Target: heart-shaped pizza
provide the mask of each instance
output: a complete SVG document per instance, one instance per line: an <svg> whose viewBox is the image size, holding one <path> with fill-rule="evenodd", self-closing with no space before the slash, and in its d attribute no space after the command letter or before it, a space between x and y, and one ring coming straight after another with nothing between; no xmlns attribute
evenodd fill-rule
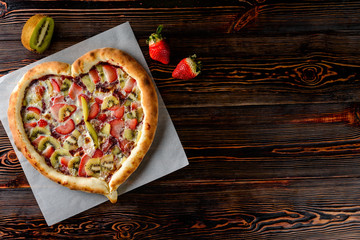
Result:
<svg viewBox="0 0 360 240"><path fill-rule="evenodd" d="M113 203L117 201L117 189L136 169L148 150L154 137L157 124L158 110L158 103L155 89L150 77L140 64L129 55L120 50L111 48L104 48L91 51L79 58L71 65L59 62L48 62L40 64L28 71L19 82L11 95L9 104L8 117L15 144L28 160L37 170L50 179L71 189L106 195Z"/></svg>

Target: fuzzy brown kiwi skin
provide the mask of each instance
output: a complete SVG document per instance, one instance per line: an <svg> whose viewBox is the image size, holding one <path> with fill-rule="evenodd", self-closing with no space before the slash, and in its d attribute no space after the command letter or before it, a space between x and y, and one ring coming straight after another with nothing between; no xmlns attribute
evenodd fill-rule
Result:
<svg viewBox="0 0 360 240"><path fill-rule="evenodd" d="M28 19L23 28L21 37L21 41L24 47L31 51L36 52L30 46L30 41L33 31L33 30L41 20L42 19L48 16L45 15L37 14Z"/></svg>

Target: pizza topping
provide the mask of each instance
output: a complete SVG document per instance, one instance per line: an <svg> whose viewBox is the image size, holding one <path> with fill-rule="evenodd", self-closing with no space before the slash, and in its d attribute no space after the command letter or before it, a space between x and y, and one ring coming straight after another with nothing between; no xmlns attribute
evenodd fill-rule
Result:
<svg viewBox="0 0 360 240"><path fill-rule="evenodd" d="M77 97L82 91L83 90L82 87L75 83L73 83L70 88L69 91L69 96L72 100L76 100Z"/></svg>
<svg viewBox="0 0 360 240"><path fill-rule="evenodd" d="M99 63L91 69L88 73L75 78L63 76L49 76L43 79L36 80L29 87L24 99L24 106L22 112L25 130L36 149L47 159L49 165L62 173L74 176L87 177L96 177L106 180L112 175L114 170L119 168L130 154L140 137L143 117L143 112L141 104L141 93L135 80L119 67L113 66L107 63Z"/></svg>
<svg viewBox="0 0 360 240"><path fill-rule="evenodd" d="M88 120L94 119L98 114L100 111L100 107L98 103L96 102L92 104L89 111Z"/></svg>
<svg viewBox="0 0 360 240"><path fill-rule="evenodd" d="M38 143L38 150L41 151L45 150L48 146L51 146L55 148L53 149L57 149L60 148L60 142L58 140L51 136L45 136L47 137L41 136L42 138L39 137L40 139Z"/></svg>
<svg viewBox="0 0 360 240"><path fill-rule="evenodd" d="M75 113L76 107L75 105L63 105L59 110L58 114L58 118L59 122L63 122L69 118L73 113L74 111ZM58 104L61 105L63 104Z"/></svg>
<svg viewBox="0 0 360 240"><path fill-rule="evenodd" d="M54 151L50 158L51 165L55 168L58 168L60 163L60 159L63 157L71 157L71 155L68 150L62 149L58 149Z"/></svg>
<svg viewBox="0 0 360 240"><path fill-rule="evenodd" d="M113 82L117 80L117 73L115 68L110 65L103 65L103 70L106 78L108 82L112 83Z"/></svg>
<svg viewBox="0 0 360 240"><path fill-rule="evenodd" d="M95 149L98 148L98 137L96 132L94 128L91 123L86 121L85 124L88 131L93 141Z"/></svg>
<svg viewBox="0 0 360 240"><path fill-rule="evenodd" d="M72 132L75 128L75 124L73 120L71 119L70 119L66 121L64 125L60 125L57 127L55 129L56 132L63 135L66 135Z"/></svg>
<svg viewBox="0 0 360 240"><path fill-rule="evenodd" d="M76 156L74 157L69 161L67 165L69 173L74 176L76 176L78 172L79 168L79 166L81 159L79 156Z"/></svg>
<svg viewBox="0 0 360 240"><path fill-rule="evenodd" d="M111 128L110 133L113 137L118 138L122 137L121 136L122 131L123 133L124 127L124 121L120 119L114 119L116 120L112 120L110 123Z"/></svg>
<svg viewBox="0 0 360 240"><path fill-rule="evenodd" d="M53 153L54 153L55 149L53 146L49 145L42 153L46 158L50 158Z"/></svg>
<svg viewBox="0 0 360 240"><path fill-rule="evenodd" d="M101 110L109 109L119 104L119 100L114 96L113 95L105 97L101 106Z"/></svg>
<svg viewBox="0 0 360 240"><path fill-rule="evenodd" d="M31 107L31 106L27 108L27 110L33 112L38 115L42 114L41 113L41 110L35 107Z"/></svg>
<svg viewBox="0 0 360 240"><path fill-rule="evenodd" d="M100 75L99 77L97 70L95 69L93 69L89 71L89 75L91 80L96 84L100 82Z"/></svg>
<svg viewBox="0 0 360 240"><path fill-rule="evenodd" d="M82 83L86 86L89 91L92 92L95 90L95 83L90 79L89 75L86 75L81 78Z"/></svg>
<svg viewBox="0 0 360 240"><path fill-rule="evenodd" d="M31 141L36 139L39 135L50 135L50 131L46 128L40 127L34 127L30 132L30 139Z"/></svg>

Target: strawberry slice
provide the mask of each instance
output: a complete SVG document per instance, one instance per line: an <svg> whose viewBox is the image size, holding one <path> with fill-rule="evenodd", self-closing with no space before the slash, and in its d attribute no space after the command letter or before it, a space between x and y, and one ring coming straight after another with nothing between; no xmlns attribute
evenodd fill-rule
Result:
<svg viewBox="0 0 360 240"><path fill-rule="evenodd" d="M42 119L40 119L37 124L38 124L39 127L44 127L48 125L48 122L46 120Z"/></svg>
<svg viewBox="0 0 360 240"><path fill-rule="evenodd" d="M113 66L109 65L103 65L103 70L107 80L111 83L117 80L117 74L116 70Z"/></svg>
<svg viewBox="0 0 360 240"><path fill-rule="evenodd" d="M68 162L69 164L70 158L68 157L61 157L60 160L61 165L65 166L63 167L68 167Z"/></svg>
<svg viewBox="0 0 360 240"><path fill-rule="evenodd" d="M96 69L93 69L89 71L89 75L91 80L96 84L96 83L100 82L100 77Z"/></svg>
<svg viewBox="0 0 360 240"><path fill-rule="evenodd" d="M58 82L54 79L51 79L51 83L54 90L54 91L59 92L60 92L60 86Z"/></svg>
<svg viewBox="0 0 360 240"><path fill-rule="evenodd" d="M27 128L32 128L36 127L37 123L38 122L33 122L29 123L24 123L24 127Z"/></svg>
<svg viewBox="0 0 360 240"><path fill-rule="evenodd" d="M196 77L201 71L201 63L200 61L196 61L196 56L195 54L187 58L182 59L179 63L175 69L172 74L172 77L176 79L188 80Z"/></svg>
<svg viewBox="0 0 360 240"><path fill-rule="evenodd" d="M39 115L41 114L41 110L35 107L31 107L31 106L26 109L29 111L31 111Z"/></svg>
<svg viewBox="0 0 360 240"><path fill-rule="evenodd" d="M36 138L36 139L32 141L32 144L36 146L37 148L38 146L38 145L42 138L43 139L45 136L40 135L40 136Z"/></svg>
<svg viewBox="0 0 360 240"><path fill-rule="evenodd" d="M83 90L81 86L80 86L75 83L73 83L70 88L69 91L69 96L72 100L76 100L77 97L82 91Z"/></svg>
<svg viewBox="0 0 360 240"><path fill-rule="evenodd" d="M162 36L161 33L163 27L161 24L157 29L155 33L152 33L147 41L146 41L149 46L149 54L152 59L160 62L164 64L169 64L170 60L170 49L168 44Z"/></svg>
<svg viewBox="0 0 360 240"><path fill-rule="evenodd" d="M65 135L66 135L72 132L75 128L75 124L73 120L71 119L70 119L66 121L64 125L61 125L55 128L55 131L60 134Z"/></svg>
<svg viewBox="0 0 360 240"><path fill-rule="evenodd" d="M58 96L53 99L53 103L56 104L56 103L60 103L64 102L64 96L60 95L61 96Z"/></svg>
<svg viewBox="0 0 360 240"><path fill-rule="evenodd" d="M101 105L103 102L103 100L99 98L95 98L95 102L96 102Z"/></svg>
<svg viewBox="0 0 360 240"><path fill-rule="evenodd" d="M43 152L42 154L47 158L50 158L53 153L55 150L53 146L49 145Z"/></svg>
<svg viewBox="0 0 360 240"><path fill-rule="evenodd" d="M126 93L130 93L134 87L136 83L136 80L132 78L131 78L129 79L128 79L123 89Z"/></svg>
<svg viewBox="0 0 360 240"><path fill-rule="evenodd" d="M88 120L90 120L96 117L100 111L100 107L98 103L97 104L96 102L92 104L89 111Z"/></svg>
<svg viewBox="0 0 360 240"><path fill-rule="evenodd" d="M92 158L99 158L103 156L104 155L102 151L100 149L96 149L95 153L93 154Z"/></svg>
<svg viewBox="0 0 360 240"><path fill-rule="evenodd" d="M127 121L127 125L131 130L135 130L138 123L137 119L131 119Z"/></svg>
<svg viewBox="0 0 360 240"><path fill-rule="evenodd" d="M117 119L115 119L111 121L110 120L110 124L111 128L110 133L113 137L118 138L122 137L121 136L121 132L122 133L124 129L124 125L125 125L123 120Z"/></svg>
<svg viewBox="0 0 360 240"><path fill-rule="evenodd" d="M103 113L99 115L97 119L103 122L107 119L107 115L104 113Z"/></svg>
<svg viewBox="0 0 360 240"><path fill-rule="evenodd" d="M89 159L90 161L91 157L85 154L81 159L79 166L78 173L78 175L82 177L86 177L87 175L85 169L85 165L88 161Z"/></svg>
<svg viewBox="0 0 360 240"><path fill-rule="evenodd" d="M132 146L131 142L125 139L124 139L120 141L120 147L122 151L122 152L127 153L129 153L130 149L131 151L131 146Z"/></svg>
<svg viewBox="0 0 360 240"><path fill-rule="evenodd" d="M131 105L131 110L134 110L138 108L138 103L134 102L132 102Z"/></svg>
<svg viewBox="0 0 360 240"><path fill-rule="evenodd" d="M121 106L117 105L109 109L109 110L113 111L113 114L116 118L121 119L123 117L125 109L124 106Z"/></svg>
<svg viewBox="0 0 360 240"><path fill-rule="evenodd" d="M50 111L52 115L52 117L58 121L59 119L59 111L62 107L66 105L65 103L56 103L58 104L54 104L50 109Z"/></svg>

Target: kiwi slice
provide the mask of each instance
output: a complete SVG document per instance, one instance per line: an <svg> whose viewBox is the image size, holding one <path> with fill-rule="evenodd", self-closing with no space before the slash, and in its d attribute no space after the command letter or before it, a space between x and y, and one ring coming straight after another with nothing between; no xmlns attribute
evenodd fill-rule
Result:
<svg viewBox="0 0 360 240"><path fill-rule="evenodd" d="M50 17L38 14L31 17L25 24L22 30L21 40L24 47L31 51L37 52L38 53L42 53L49 47L53 33L54 29L54 20Z"/></svg>
<svg viewBox="0 0 360 240"><path fill-rule="evenodd" d="M60 88L61 91L65 93L67 92L72 84L72 82L68 79L66 78L62 83L61 87Z"/></svg>
<svg viewBox="0 0 360 240"><path fill-rule="evenodd" d="M111 125L108 123L104 123L106 124L102 127L101 132L102 133L105 135L109 136L110 135Z"/></svg>
<svg viewBox="0 0 360 240"><path fill-rule="evenodd" d="M75 136L71 135L72 136L67 137L64 142L63 147L68 150L74 150L78 148L77 142L77 138Z"/></svg>
<svg viewBox="0 0 360 240"><path fill-rule="evenodd" d="M81 80L83 83L91 93L92 92L95 90L95 83L90 79L89 75L86 75L82 77Z"/></svg>
<svg viewBox="0 0 360 240"><path fill-rule="evenodd" d="M58 114L59 114L59 122L63 122L66 118L70 116L73 111L75 111L75 107L71 105L63 105L65 106L61 107Z"/></svg>
<svg viewBox="0 0 360 240"><path fill-rule="evenodd" d="M134 131L130 129L125 129L123 135L124 138L130 141L134 139L133 138L135 137L135 131Z"/></svg>
<svg viewBox="0 0 360 240"><path fill-rule="evenodd" d="M121 153L121 151L119 147L117 146L116 146L112 149L112 153L115 155L117 155Z"/></svg>
<svg viewBox="0 0 360 240"><path fill-rule="evenodd" d="M33 120L39 120L40 118L41 117L37 114L33 112L29 112L25 115L25 119L27 122Z"/></svg>
<svg viewBox="0 0 360 240"><path fill-rule="evenodd" d="M30 136L30 140L32 141L38 137L38 135L49 135L51 134L49 130L47 128L39 127L34 127L31 131Z"/></svg>
<svg viewBox="0 0 360 240"><path fill-rule="evenodd" d="M73 157L69 162L68 165L68 169L71 175L76 176L78 172L79 166L81 159L79 156L75 156L77 157Z"/></svg>
<svg viewBox="0 0 360 240"><path fill-rule="evenodd" d="M100 160L101 168L101 172L106 173L114 169L114 156L111 154L103 156Z"/></svg>
<svg viewBox="0 0 360 240"><path fill-rule="evenodd" d="M105 97L101 106L101 110L107 109L119 104L119 100L114 96L109 96Z"/></svg>
<svg viewBox="0 0 360 240"><path fill-rule="evenodd" d="M101 167L101 163L100 158L92 158L88 160L88 161L85 165L85 171L87 175L87 176L98 177L100 175Z"/></svg>
<svg viewBox="0 0 360 240"><path fill-rule="evenodd" d="M60 148L60 144L58 140L51 136L47 136L43 138L42 138L39 143L38 146L38 150L42 152L43 151L49 146L47 145L51 145L55 148L53 149L57 149Z"/></svg>
<svg viewBox="0 0 360 240"><path fill-rule="evenodd" d="M51 154L50 160L51 164L54 168L58 168L60 164L60 157L65 156L71 156L71 155L68 150L62 149L57 149L57 151L56 149L52 155Z"/></svg>
<svg viewBox="0 0 360 240"><path fill-rule="evenodd" d="M96 64L96 69L98 72L100 79L101 82L104 82L105 76L103 70L103 68L101 64L97 65Z"/></svg>

